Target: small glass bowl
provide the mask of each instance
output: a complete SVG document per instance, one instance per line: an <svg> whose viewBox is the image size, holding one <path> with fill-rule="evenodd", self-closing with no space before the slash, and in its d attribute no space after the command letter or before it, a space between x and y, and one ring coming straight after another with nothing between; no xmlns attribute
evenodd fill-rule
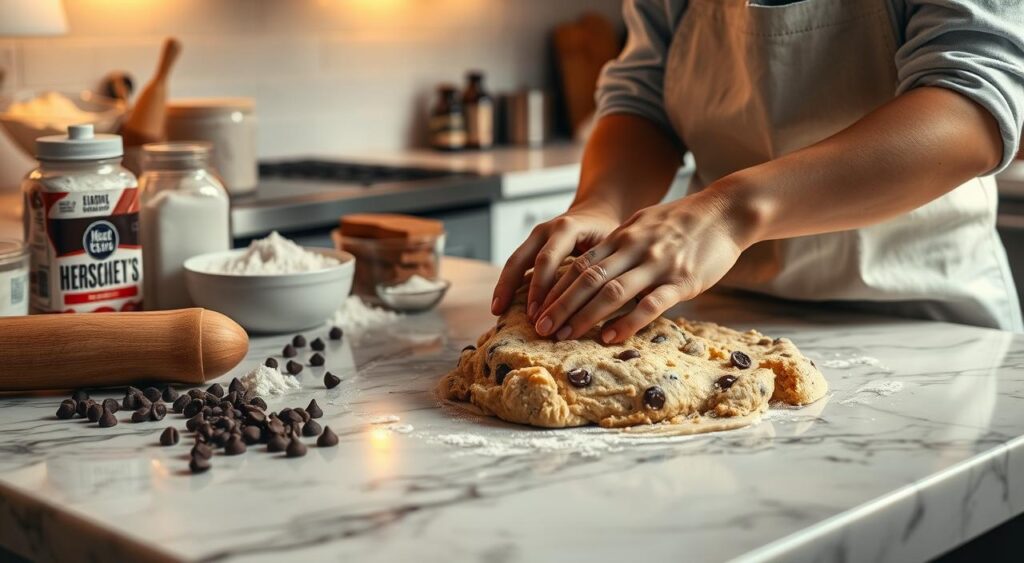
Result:
<svg viewBox="0 0 1024 563"><path fill-rule="evenodd" d="M383 305L393 310L401 312L419 312L432 309L442 300L451 285L451 281L439 279L435 280L439 285L435 288L412 292L405 291L399 292L389 290L400 284L388 285L381 284L377 286L376 291L377 296Z"/></svg>
<svg viewBox="0 0 1024 563"><path fill-rule="evenodd" d="M335 248L349 253L356 257L355 273L352 292L372 304L393 308L378 292L379 286L392 287L405 282L414 276L418 276L434 281L439 279L441 262L445 240L444 234L403 239L375 239L346 237L342 236L338 228L331 232ZM431 290L439 293L438 302L443 295L445 290Z"/></svg>

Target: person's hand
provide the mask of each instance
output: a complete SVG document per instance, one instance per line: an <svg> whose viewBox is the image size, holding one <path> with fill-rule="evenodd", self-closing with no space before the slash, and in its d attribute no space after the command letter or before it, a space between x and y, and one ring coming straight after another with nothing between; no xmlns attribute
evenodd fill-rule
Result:
<svg viewBox="0 0 1024 563"><path fill-rule="evenodd" d="M565 258L576 252L585 251L602 240L619 225L619 219L612 210L596 205L583 205L569 209L563 214L534 228L529 236L508 259L501 273L493 294L492 313L498 315L504 312L512 301L515 291L521 286L525 273L531 268L535 269L530 284L527 303L528 316L533 320L553 283L557 270Z"/></svg>
<svg viewBox="0 0 1024 563"><path fill-rule="evenodd" d="M643 209L635 214L598 244L577 258L546 294L534 329L542 336L552 336L557 340L577 338L636 298L641 297L633 309L602 327L601 338L605 343L621 343L679 302L695 297L719 281L736 261L746 244L741 241L741 219L731 212L721 196L708 192L700 192L680 200Z"/></svg>

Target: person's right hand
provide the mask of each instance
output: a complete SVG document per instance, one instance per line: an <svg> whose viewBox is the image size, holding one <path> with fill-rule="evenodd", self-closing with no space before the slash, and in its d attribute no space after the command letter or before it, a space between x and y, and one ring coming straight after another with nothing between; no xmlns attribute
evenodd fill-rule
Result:
<svg viewBox="0 0 1024 563"><path fill-rule="evenodd" d="M516 250L505 264L495 288L491 309L493 314L498 315L504 312L512 301L515 292L521 285L525 274L530 268L534 268L527 299L527 312L529 319L533 321L555 280L555 273L565 258L573 253L585 252L601 241L619 225L620 221L614 212L596 205L580 205L570 209L561 215L534 228L526 240Z"/></svg>

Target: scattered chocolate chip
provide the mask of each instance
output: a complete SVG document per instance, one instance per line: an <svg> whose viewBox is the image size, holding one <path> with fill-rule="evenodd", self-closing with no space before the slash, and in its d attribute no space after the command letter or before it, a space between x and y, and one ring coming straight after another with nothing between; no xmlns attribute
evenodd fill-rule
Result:
<svg viewBox="0 0 1024 563"><path fill-rule="evenodd" d="M131 421L134 423L140 423L149 420L151 411L151 407L141 407L133 412L131 416Z"/></svg>
<svg viewBox="0 0 1024 563"><path fill-rule="evenodd" d="M652 338L651 342L656 344L666 342L667 338L664 334L659 334Z"/></svg>
<svg viewBox="0 0 1024 563"><path fill-rule="evenodd" d="M182 394L178 397L172 404L171 408L173 412L178 413L182 413L185 407L191 402L191 398L187 395Z"/></svg>
<svg viewBox="0 0 1024 563"><path fill-rule="evenodd" d="M88 392L84 389L77 389L72 392L71 397L76 403L84 401L90 399Z"/></svg>
<svg viewBox="0 0 1024 563"><path fill-rule="evenodd" d="M283 422L272 415L272 416L268 421L266 425L266 429L273 434L283 434L285 430Z"/></svg>
<svg viewBox="0 0 1024 563"><path fill-rule="evenodd" d="M190 471L194 474L202 473L209 470L211 466L210 462L208 458L198 457L192 457L189 463Z"/></svg>
<svg viewBox="0 0 1024 563"><path fill-rule="evenodd" d="M88 407L86 412L86 416L90 422L98 422L102 415L104 411L102 406L98 403L92 402Z"/></svg>
<svg viewBox="0 0 1024 563"><path fill-rule="evenodd" d="M267 357L264 363L266 367L273 369L278 369L279 365L276 359L271 357Z"/></svg>
<svg viewBox="0 0 1024 563"><path fill-rule="evenodd" d="M180 439L179 431L173 427L167 427L161 434L159 440L161 445L166 446L176 445Z"/></svg>
<svg viewBox="0 0 1024 563"><path fill-rule="evenodd" d="M232 419L226 418L220 418L213 422L214 428L230 432L234 427L235 423Z"/></svg>
<svg viewBox="0 0 1024 563"><path fill-rule="evenodd" d="M323 366L325 362L324 357L319 353L314 353L309 360L309 364L312 366Z"/></svg>
<svg viewBox="0 0 1024 563"><path fill-rule="evenodd" d="M286 450L286 457L301 457L307 454L307 448L297 437L292 437L287 446Z"/></svg>
<svg viewBox="0 0 1024 563"><path fill-rule="evenodd" d="M192 399L184 408L182 412L183 415L188 418L192 418L204 410L205 402L201 399Z"/></svg>
<svg viewBox="0 0 1024 563"><path fill-rule="evenodd" d="M202 413L198 413L193 417L186 421L186 429L191 432L197 431L199 427L205 423L205 417Z"/></svg>
<svg viewBox="0 0 1024 563"><path fill-rule="evenodd" d="M225 390L219 383L215 383L207 388L207 394L219 399L225 397Z"/></svg>
<svg viewBox="0 0 1024 563"><path fill-rule="evenodd" d="M103 408L110 411L110 412L114 413L118 412L120 406L118 401L114 399L109 398L103 400L102 405Z"/></svg>
<svg viewBox="0 0 1024 563"><path fill-rule="evenodd" d="M341 379L337 376L330 372L326 372L324 376L324 384L327 389L332 389L341 383Z"/></svg>
<svg viewBox="0 0 1024 563"><path fill-rule="evenodd" d="M282 357L288 358L295 357L297 354L295 347L288 343L282 350Z"/></svg>
<svg viewBox="0 0 1024 563"><path fill-rule="evenodd" d="M305 347L307 344L306 338L302 334L294 336L292 340L292 345L297 348Z"/></svg>
<svg viewBox="0 0 1024 563"><path fill-rule="evenodd" d="M280 433L275 433L267 440L267 452L278 452L285 451L288 447L289 443Z"/></svg>
<svg viewBox="0 0 1024 563"><path fill-rule="evenodd" d="M142 395L131 394L133 393L127 393L123 399L121 405L124 410L134 410L139 408L139 399Z"/></svg>
<svg viewBox="0 0 1024 563"><path fill-rule="evenodd" d="M496 381L498 385L502 385L507 375L512 369L508 364L499 364L495 370Z"/></svg>
<svg viewBox="0 0 1024 563"><path fill-rule="evenodd" d="M225 446L225 454L230 456L244 454L247 449L246 443L238 436L236 435L230 439Z"/></svg>
<svg viewBox="0 0 1024 563"><path fill-rule="evenodd" d="M318 447L335 447L339 442L339 437L331 430L329 426L325 426L316 443Z"/></svg>
<svg viewBox="0 0 1024 563"><path fill-rule="evenodd" d="M243 440L249 445L257 443L262 439L262 432L259 426L254 425L244 426L241 436Z"/></svg>
<svg viewBox="0 0 1024 563"><path fill-rule="evenodd" d="M615 357L620 360L626 361L640 357L639 351L632 349L626 349L619 353Z"/></svg>
<svg viewBox="0 0 1024 563"><path fill-rule="evenodd" d="M303 436L310 437L316 436L320 434L322 430L321 425L314 420L311 419L304 424L302 428L302 432Z"/></svg>
<svg viewBox="0 0 1024 563"><path fill-rule="evenodd" d="M588 370L580 368L575 368L566 373L566 376L569 383L576 387L586 387L590 385L592 381L592 377Z"/></svg>
<svg viewBox="0 0 1024 563"><path fill-rule="evenodd" d="M187 391L187 395L192 398L197 399L205 400L206 392L198 388L194 388Z"/></svg>
<svg viewBox="0 0 1024 563"><path fill-rule="evenodd" d="M222 448L229 442L231 438L231 434L227 431L223 430L219 430L214 433L210 442L217 447Z"/></svg>
<svg viewBox="0 0 1024 563"><path fill-rule="evenodd" d="M308 405L305 409L309 416L314 419L323 417L323 412L315 400L316 399L312 399Z"/></svg>
<svg viewBox="0 0 1024 563"><path fill-rule="evenodd" d="M343 336L343 331L340 327L334 326L330 330L328 335L331 340L341 340Z"/></svg>
<svg viewBox="0 0 1024 563"><path fill-rule="evenodd" d="M71 419L76 413L76 409L77 403L72 399L67 399L62 401L56 413L57 418L64 420Z"/></svg>
<svg viewBox="0 0 1024 563"><path fill-rule="evenodd" d="M297 375L303 370L303 366L297 362L289 360L286 365L286 369L289 374L293 375Z"/></svg>
<svg viewBox="0 0 1024 563"><path fill-rule="evenodd" d="M98 423L99 427L106 428L112 427L117 425L118 421L114 414L109 411L103 411L102 416L99 418Z"/></svg>
<svg viewBox="0 0 1024 563"><path fill-rule="evenodd" d="M731 374L727 374L722 376L715 381L715 386L723 390L727 390L737 381L737 377Z"/></svg>
<svg viewBox="0 0 1024 563"><path fill-rule="evenodd" d="M324 351L326 347L325 342L321 338L317 337L310 344L311 349L315 351Z"/></svg>
<svg viewBox="0 0 1024 563"><path fill-rule="evenodd" d="M263 398L257 396L253 398L249 401L249 405L259 408L259 409L264 411L269 407L266 403Z"/></svg>
<svg viewBox="0 0 1024 563"><path fill-rule="evenodd" d="M266 421L266 415L261 411L257 409L253 409L246 412L245 416L247 424L259 425L263 425Z"/></svg>
<svg viewBox="0 0 1024 563"><path fill-rule="evenodd" d="M166 404L162 403L154 403L150 410L150 419L153 421L159 421L163 419L167 412Z"/></svg>
<svg viewBox="0 0 1024 563"><path fill-rule="evenodd" d="M475 351L476 347L473 345L467 345L461 350L461 354L467 351Z"/></svg>
<svg viewBox="0 0 1024 563"><path fill-rule="evenodd" d="M167 386L162 390L161 397L164 401L168 403L172 403L177 400L180 396L178 391L172 387Z"/></svg>
<svg viewBox="0 0 1024 563"><path fill-rule="evenodd" d="M236 377L231 379L228 389L229 391L237 393L238 395L242 395L246 392L247 388L245 384L240 380Z"/></svg>
<svg viewBox="0 0 1024 563"><path fill-rule="evenodd" d="M657 410L665 406L666 396L663 390L657 386L652 386L645 390L643 398L644 404L649 408Z"/></svg>
<svg viewBox="0 0 1024 563"><path fill-rule="evenodd" d="M751 360L749 356L743 352L739 351L735 351L730 354L730 361L733 366L742 369L748 369L751 365Z"/></svg>
<svg viewBox="0 0 1024 563"><path fill-rule="evenodd" d="M147 408L151 407L152 403L149 399L144 396L136 396L136 408Z"/></svg>
<svg viewBox="0 0 1024 563"><path fill-rule="evenodd" d="M89 407L96 402L90 399L84 399L86 400L78 401L76 408L76 414L83 418L87 417L87 412Z"/></svg>
<svg viewBox="0 0 1024 563"><path fill-rule="evenodd" d="M300 424L306 421L300 413L293 409L287 409L281 413L282 421L288 422L294 424Z"/></svg>
<svg viewBox="0 0 1024 563"><path fill-rule="evenodd" d="M161 400L162 394L160 390L154 387L148 387L143 391L143 395L147 399L152 403Z"/></svg>
<svg viewBox="0 0 1024 563"><path fill-rule="evenodd" d="M193 446L190 453L193 458L209 459L213 454L213 450L207 445L203 443L198 443Z"/></svg>

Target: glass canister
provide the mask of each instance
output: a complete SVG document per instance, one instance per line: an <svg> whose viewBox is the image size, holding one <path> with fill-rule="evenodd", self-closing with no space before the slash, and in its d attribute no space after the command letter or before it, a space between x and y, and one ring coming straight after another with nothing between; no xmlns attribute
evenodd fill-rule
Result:
<svg viewBox="0 0 1024 563"><path fill-rule="evenodd" d="M29 314L28 281L28 276L30 260L26 246L19 240L0 238L0 317L25 315Z"/></svg>
<svg viewBox="0 0 1024 563"><path fill-rule="evenodd" d="M169 141L202 141L212 143L214 149L212 163L229 194L238 195L253 192L258 185L258 171L255 102L250 98L193 98L172 100L168 105L166 123L167 136Z"/></svg>
<svg viewBox="0 0 1024 563"><path fill-rule="evenodd" d="M142 157L143 173L140 179L142 216L141 225L143 246L146 250L144 257L144 273L147 310L158 310L191 307L192 303L185 284L183 263L194 255L230 249L229 199L226 190L215 174L210 164L212 147L209 143L183 142L144 144Z"/></svg>
<svg viewBox="0 0 1024 563"><path fill-rule="evenodd" d="M95 133L92 124L70 125L66 134L41 137L36 140L36 151L39 167L28 174L23 183L25 240L30 250L30 269L31 311L45 313L127 311L140 309L142 301L142 248L139 241L137 178L121 165L123 149L121 136Z"/></svg>

